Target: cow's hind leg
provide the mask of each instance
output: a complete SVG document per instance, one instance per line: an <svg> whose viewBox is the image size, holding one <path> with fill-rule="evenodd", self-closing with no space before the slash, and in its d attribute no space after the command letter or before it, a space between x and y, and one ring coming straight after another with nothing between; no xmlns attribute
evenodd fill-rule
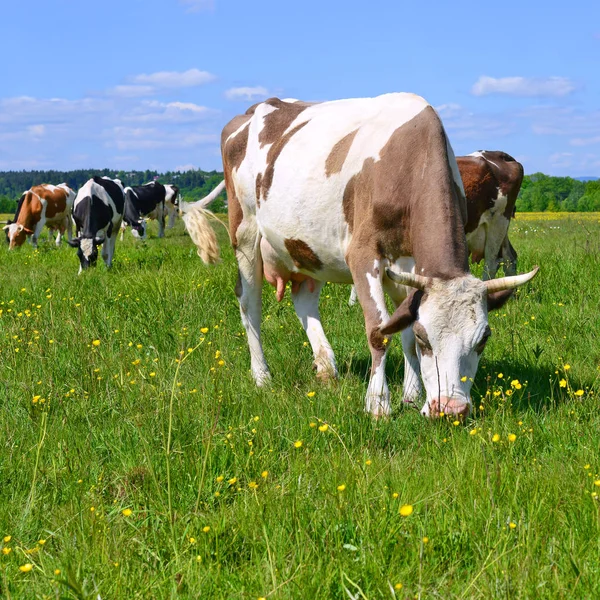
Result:
<svg viewBox="0 0 600 600"><path fill-rule="evenodd" d="M319 311L319 299L321 290L324 282L306 280L297 285L293 285L292 296L296 313L307 335L312 347L314 359L314 365L319 379L326 380L337 377L337 371L334 353L322 327Z"/></svg>
<svg viewBox="0 0 600 600"><path fill-rule="evenodd" d="M242 322L246 331L251 359L251 367L253 378L258 386L264 386L271 378L262 347L260 330L262 307L262 290L263 266L260 248L260 235L254 218L243 220L236 232L237 241L236 256L238 264L238 280L236 286L236 293L239 303Z"/></svg>
<svg viewBox="0 0 600 600"><path fill-rule="evenodd" d="M368 259L361 255L360 246L356 250L356 257L350 252L348 258L358 298L363 310L367 336L372 358L371 373L365 403L365 410L377 417L382 416L388 416L391 412L390 396L385 373L387 351L389 347L388 340L380 332L380 326L389 319L389 314L386 308L384 291L382 282L383 278L382 267L378 260Z"/></svg>

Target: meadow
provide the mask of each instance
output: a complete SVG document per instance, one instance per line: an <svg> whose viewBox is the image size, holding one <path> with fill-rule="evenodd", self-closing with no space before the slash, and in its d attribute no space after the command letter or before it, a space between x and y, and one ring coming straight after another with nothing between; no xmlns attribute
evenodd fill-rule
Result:
<svg viewBox="0 0 600 600"><path fill-rule="evenodd" d="M540 275L489 320L493 331L474 383L474 414L464 423L449 420L429 421L401 403L403 363L399 338L394 340L387 368L395 412L390 420L374 420L362 411L370 360L360 308L347 306L349 287L326 285L321 306L324 326L337 356L340 380L321 385L311 371L312 354L287 294L280 305L267 285L263 293L263 343L273 376L272 386L258 391L249 374L249 356L234 291L237 268L221 227L222 264L204 267L180 222L160 241L153 223L148 242L118 241L112 271L102 265L78 277L77 253L65 244L58 250L44 238L36 252L29 245L9 253L3 242L0 251L0 598L150 599L155 598L259 599L600 598L600 286L600 215L528 214L518 216L511 235L522 272L540 264Z"/></svg>

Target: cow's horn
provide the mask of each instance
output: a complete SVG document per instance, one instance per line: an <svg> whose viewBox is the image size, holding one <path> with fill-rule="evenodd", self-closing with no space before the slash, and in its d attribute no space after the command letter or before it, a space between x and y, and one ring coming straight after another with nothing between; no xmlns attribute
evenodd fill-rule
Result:
<svg viewBox="0 0 600 600"><path fill-rule="evenodd" d="M526 283L535 277L539 270L539 266L535 266L533 270L528 273L514 276L509 276L491 280L485 281L488 293L496 292L516 288Z"/></svg>
<svg viewBox="0 0 600 600"><path fill-rule="evenodd" d="M415 288L423 292L429 283L429 278L416 274L406 272L396 273L389 269L386 269L386 273L389 278L396 283Z"/></svg>

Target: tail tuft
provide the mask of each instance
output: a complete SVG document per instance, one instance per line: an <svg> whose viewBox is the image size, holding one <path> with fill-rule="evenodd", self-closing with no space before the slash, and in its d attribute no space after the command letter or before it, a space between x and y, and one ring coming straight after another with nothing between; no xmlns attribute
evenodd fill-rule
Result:
<svg viewBox="0 0 600 600"><path fill-rule="evenodd" d="M206 216L213 216L208 210L197 207L192 208L183 215L183 219L186 228L192 240L197 247L197 252L199 256L205 264L213 264L219 261L220 255L219 247L216 235Z"/></svg>

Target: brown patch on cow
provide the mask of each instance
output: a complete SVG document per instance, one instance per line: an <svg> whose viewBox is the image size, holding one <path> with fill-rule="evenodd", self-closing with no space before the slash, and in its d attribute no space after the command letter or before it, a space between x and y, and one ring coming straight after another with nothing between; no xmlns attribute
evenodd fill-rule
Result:
<svg viewBox="0 0 600 600"><path fill-rule="evenodd" d="M333 147L325 162L325 171L327 178L332 175L341 171L355 137L358 132L358 127L357 129L349 133L336 143Z"/></svg>
<svg viewBox="0 0 600 600"><path fill-rule="evenodd" d="M229 139L230 134L225 138L225 142L222 143L223 153L226 157L227 163L230 169L238 169L246 156L249 134L250 125L247 123L233 138ZM241 117L237 117L227 125L231 125L238 118L240 127L244 121L248 122L249 120L246 116ZM223 131L223 135L225 135L225 128ZM237 131L239 127L233 130Z"/></svg>
<svg viewBox="0 0 600 600"><path fill-rule="evenodd" d="M470 233L476 229L484 212L493 208L500 188L500 193L507 196L507 202L503 215L509 220L514 217L515 207L516 202L523 178L523 166L511 156L501 151L482 151L486 158L477 156L469 156L457 157L457 161L463 182L467 204L468 218L464 232Z"/></svg>
<svg viewBox="0 0 600 600"><path fill-rule="evenodd" d="M293 239L285 239L284 244L294 263L297 268L312 271L316 271L322 268L323 264L322 262L312 249L306 243L301 240Z"/></svg>
<svg viewBox="0 0 600 600"><path fill-rule="evenodd" d="M432 356L433 352L429 340L428 335L425 329L422 324L417 321L413 325L413 330L417 343L422 354L428 356Z"/></svg>
<svg viewBox="0 0 600 600"><path fill-rule="evenodd" d="M305 126L309 122L303 122L296 126L282 137L275 143L272 144L267 154L267 166L261 181L261 192L260 197L265 201L273 181L275 164L279 156L283 149L293 136Z"/></svg>
<svg viewBox="0 0 600 600"><path fill-rule="evenodd" d="M357 176L355 175L348 181L344 190L342 201L342 206L344 214L344 218L351 234L353 232L354 220L354 203L356 180Z"/></svg>
<svg viewBox="0 0 600 600"><path fill-rule="evenodd" d="M427 107L412 119L396 129L380 152L378 161L368 157L348 188L345 206L353 208L352 224L353 236L347 258L368 254L371 260L379 254L394 261L401 256L414 256L418 273L447 279L466 274L468 270L467 248L462 217L464 198L457 190L450 166L445 133L440 119L431 107Z"/></svg>
<svg viewBox="0 0 600 600"><path fill-rule="evenodd" d="M66 209L67 191L63 188L57 188L51 190L42 186L36 186L36 188L32 188L39 196L47 201L46 212L46 218L53 219L58 214L65 213ZM40 191L37 191L38 187L41 188Z"/></svg>
<svg viewBox="0 0 600 600"><path fill-rule="evenodd" d="M255 192L257 205L260 206L261 187L262 181L262 173L259 173L256 178L255 187Z"/></svg>
<svg viewBox="0 0 600 600"><path fill-rule="evenodd" d="M276 109L263 117L263 127L259 134L258 139L261 148L269 144L274 144L280 141L289 127L303 111L313 105L312 103L300 102L300 101L292 103L283 101L277 98L270 98L264 102Z"/></svg>

